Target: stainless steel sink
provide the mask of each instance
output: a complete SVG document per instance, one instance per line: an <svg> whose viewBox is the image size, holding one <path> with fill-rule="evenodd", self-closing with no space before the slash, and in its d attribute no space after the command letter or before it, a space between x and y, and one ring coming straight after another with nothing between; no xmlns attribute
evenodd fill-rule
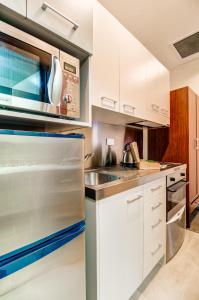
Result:
<svg viewBox="0 0 199 300"><path fill-rule="evenodd" d="M110 182L120 179L120 177L118 176L108 174L93 172L89 172L85 173L85 185L90 185L94 186L99 185Z"/></svg>

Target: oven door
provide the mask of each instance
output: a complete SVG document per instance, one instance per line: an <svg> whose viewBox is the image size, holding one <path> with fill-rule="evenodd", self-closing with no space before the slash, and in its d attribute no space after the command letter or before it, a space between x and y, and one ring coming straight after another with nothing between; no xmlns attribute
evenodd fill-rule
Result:
<svg viewBox="0 0 199 300"><path fill-rule="evenodd" d="M168 262L178 251L181 247L183 243L185 237L186 221L186 205L185 201L182 201L182 207L167 223L167 234L166 253L166 261Z"/></svg>
<svg viewBox="0 0 199 300"><path fill-rule="evenodd" d="M171 219L186 203L186 187L188 184L189 183L185 180L182 180L177 183L167 188L167 221Z"/></svg>
<svg viewBox="0 0 199 300"><path fill-rule="evenodd" d="M0 106L21 110L28 110L34 112L53 114L60 114L59 103L60 103L62 84L62 72L59 60L59 50L30 35L0 21L0 26L1 30L0 35Z"/></svg>

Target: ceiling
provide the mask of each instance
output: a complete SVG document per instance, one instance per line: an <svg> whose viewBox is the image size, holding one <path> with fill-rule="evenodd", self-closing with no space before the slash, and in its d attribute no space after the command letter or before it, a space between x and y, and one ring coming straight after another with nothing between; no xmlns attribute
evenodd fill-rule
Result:
<svg viewBox="0 0 199 300"><path fill-rule="evenodd" d="M178 65L194 59L199 58L199 53L184 59L182 59L172 45L173 43L190 35L198 31L199 31L199 0L111 0L99 0L118 20L142 42L164 65L170 69L174 68Z"/></svg>

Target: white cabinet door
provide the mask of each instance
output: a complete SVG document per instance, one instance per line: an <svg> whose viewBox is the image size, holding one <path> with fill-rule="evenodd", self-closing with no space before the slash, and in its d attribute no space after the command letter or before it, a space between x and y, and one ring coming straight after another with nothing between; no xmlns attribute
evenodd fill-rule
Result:
<svg viewBox="0 0 199 300"><path fill-rule="evenodd" d="M145 185L144 190L145 201L144 202L144 270L143 272L144 278L151 272L154 267L158 262L165 254L166 249L165 245L166 241L166 179L165 178L155 181L150 184Z"/></svg>
<svg viewBox="0 0 199 300"><path fill-rule="evenodd" d="M94 8L93 33L93 54L92 58L93 80L93 97L92 104L96 106L116 111L119 111L119 29L121 25L119 23L100 3L96 1Z"/></svg>
<svg viewBox="0 0 199 300"><path fill-rule="evenodd" d="M129 299L141 283L143 276L143 193L141 188L137 188L99 201L99 262L100 260L99 271L100 300L104 300L115 299L113 300Z"/></svg>
<svg viewBox="0 0 199 300"><path fill-rule="evenodd" d="M126 264L127 262L126 268L127 284L128 300L139 286L141 284L143 277L143 193L141 189L135 190L125 199L126 203L126 211L127 215L126 222L127 220L126 227L126 231L127 239L126 250L127 252L126 257L127 259Z"/></svg>
<svg viewBox="0 0 199 300"><path fill-rule="evenodd" d="M149 113L149 118L154 121L165 125L169 123L170 111L170 91L169 72L153 55L149 53L147 68L147 109Z"/></svg>
<svg viewBox="0 0 199 300"><path fill-rule="evenodd" d="M11 9L24 16L26 16L26 0L0 0L0 4L2 4L7 7Z"/></svg>
<svg viewBox="0 0 199 300"><path fill-rule="evenodd" d="M98 285L99 283L99 300L108 300L113 299L115 300L128 299L127 295L126 282L126 204L123 198L120 194L99 201L98 204L99 205L98 216L99 223L98 224L98 241L98 248L97 250L99 254L98 256L99 260L98 264L99 268L98 270L99 278Z"/></svg>
<svg viewBox="0 0 199 300"><path fill-rule="evenodd" d="M92 51L93 13L93 0L76 1L72 0L50 0L44 1L47 5L45 10L41 9L44 2L43 0L27 0L27 17L37 23L43 26L67 40L85 50L91 53ZM79 25L76 29L74 24Z"/></svg>
<svg viewBox="0 0 199 300"><path fill-rule="evenodd" d="M148 60L148 52L144 46L124 28L122 28L120 34L120 111L123 113L136 116L145 118L146 108L146 64Z"/></svg>

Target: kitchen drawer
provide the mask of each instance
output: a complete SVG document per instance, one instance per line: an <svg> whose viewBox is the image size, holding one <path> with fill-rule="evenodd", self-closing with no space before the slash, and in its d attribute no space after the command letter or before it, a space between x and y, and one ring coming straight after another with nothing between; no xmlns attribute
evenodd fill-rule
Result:
<svg viewBox="0 0 199 300"><path fill-rule="evenodd" d="M166 189L166 177L159 179L145 185L145 191L147 191L148 192L150 196L154 197L162 193L162 192L164 193Z"/></svg>
<svg viewBox="0 0 199 300"><path fill-rule="evenodd" d="M162 221L159 225L152 229L152 226L145 226L144 231L144 269L143 274L144 278L148 275L157 263L165 253L165 231L166 229L165 222ZM159 224L157 223L159 222L155 223L153 224Z"/></svg>
<svg viewBox="0 0 199 300"><path fill-rule="evenodd" d="M143 274L144 278L151 272L154 267L165 253L165 248L166 226L166 179L162 178L146 185L144 189L144 199L145 197L144 206L144 269Z"/></svg>

